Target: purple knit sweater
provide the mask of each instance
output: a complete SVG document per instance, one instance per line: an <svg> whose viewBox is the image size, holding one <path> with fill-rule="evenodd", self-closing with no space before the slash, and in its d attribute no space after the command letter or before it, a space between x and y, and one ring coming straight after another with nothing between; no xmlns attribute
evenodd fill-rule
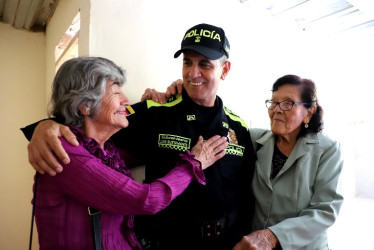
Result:
<svg viewBox="0 0 374 250"><path fill-rule="evenodd" d="M133 221L134 215L143 214L155 214L170 204L172 200L183 192L192 180L196 180L201 184L205 185L205 178L198 161L188 152L182 155L175 168L166 175L150 184L142 184L133 180L129 171L119 156L118 151L110 141L106 142L103 151L96 141L90 138L86 138L80 130L72 129L81 144L77 147L72 146L62 138L60 139L71 160L69 164L65 165L63 172L53 177L46 174L39 176L37 190L35 217L39 238L40 249L93 249L91 230L91 226L88 213L88 206L101 210L101 220L103 249L141 249L133 231Z"/></svg>

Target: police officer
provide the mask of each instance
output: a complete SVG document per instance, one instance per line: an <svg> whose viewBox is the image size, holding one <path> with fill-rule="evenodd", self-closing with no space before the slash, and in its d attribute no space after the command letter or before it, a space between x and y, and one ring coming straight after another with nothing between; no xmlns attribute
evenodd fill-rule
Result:
<svg viewBox="0 0 374 250"><path fill-rule="evenodd" d="M254 155L249 130L245 123L241 118L224 106L220 97L216 95L220 82L225 79L230 70L231 64L228 60L230 51L229 42L222 28L207 24L199 24L187 30L181 42L181 49L174 54L175 59L183 53L183 92L171 98L164 104L159 104L149 100L135 104L128 108L129 112L129 127L120 131L112 137L116 145L131 151L145 162L145 182L150 182L164 175L174 166L179 153L190 149L197 141L200 134L206 139L214 135L226 136L229 143L224 157L204 172L206 179L206 186L202 187L192 183L183 194L173 201L169 207L155 215L149 216L139 216L135 221L136 232L145 249L231 249L245 235L249 233L254 202L250 187L253 173ZM31 141L28 152L36 152L31 149L37 145ZM32 159L36 159L40 156L35 154Z"/></svg>

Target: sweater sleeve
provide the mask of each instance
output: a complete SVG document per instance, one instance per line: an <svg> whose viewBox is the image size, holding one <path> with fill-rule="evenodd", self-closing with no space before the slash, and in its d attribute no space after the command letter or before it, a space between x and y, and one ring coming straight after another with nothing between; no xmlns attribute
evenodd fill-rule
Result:
<svg viewBox="0 0 374 250"><path fill-rule="evenodd" d="M98 159L85 150L82 146L74 147L61 138L62 145L66 150L72 162L64 166L64 171L60 174L54 177L44 175L41 177L52 179L54 184L59 186L58 188L62 193L80 201L81 203L109 212L127 215L148 214L154 214L163 209L170 204L172 200L182 193L195 178L200 183L205 185L205 178L200 165L200 162L196 160L192 154L188 153L181 155L179 160L174 168L165 176L149 184L138 183L133 179L110 168L105 165Z"/></svg>

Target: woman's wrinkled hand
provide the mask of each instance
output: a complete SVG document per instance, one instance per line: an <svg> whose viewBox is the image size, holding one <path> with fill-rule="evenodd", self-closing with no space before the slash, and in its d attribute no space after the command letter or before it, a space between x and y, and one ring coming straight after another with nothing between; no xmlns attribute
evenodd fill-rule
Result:
<svg viewBox="0 0 374 250"><path fill-rule="evenodd" d="M141 101L150 100L152 100L158 103L162 104L166 103L166 101L168 97L166 97L166 93L159 92L154 89L148 88L147 88L141 98Z"/></svg>
<svg viewBox="0 0 374 250"><path fill-rule="evenodd" d="M266 229L257 231L245 236L244 235L241 241L234 246L233 250L270 250L276 248L279 244L279 242L277 238L270 229Z"/></svg>
<svg viewBox="0 0 374 250"><path fill-rule="evenodd" d="M196 145L192 148L191 153L195 155L195 158L201 162L201 166L203 170L210 166L225 155L225 151L224 150L227 145L228 145L227 138L216 135L212 137L204 142L203 138L204 137L200 136Z"/></svg>
<svg viewBox="0 0 374 250"><path fill-rule="evenodd" d="M159 92L155 89L147 88L141 98L141 101L150 100L152 100L158 103L162 104L166 103L167 99L174 95L179 94L181 94L183 89L183 80L179 79L175 81L169 86L168 86L167 90L165 93L161 92Z"/></svg>
<svg viewBox="0 0 374 250"><path fill-rule="evenodd" d="M168 99L170 97L177 94L181 94L183 89L183 80L179 79L175 81L167 88L166 95Z"/></svg>

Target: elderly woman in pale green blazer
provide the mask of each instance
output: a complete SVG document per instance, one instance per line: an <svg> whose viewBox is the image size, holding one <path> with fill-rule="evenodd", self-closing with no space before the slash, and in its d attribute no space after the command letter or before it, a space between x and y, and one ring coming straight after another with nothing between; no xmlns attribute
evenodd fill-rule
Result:
<svg viewBox="0 0 374 250"><path fill-rule="evenodd" d="M323 112L316 95L315 85L311 80L303 79L294 75L287 75L278 79L273 86L271 100L266 101L271 123L271 131L260 129L251 129L252 140L257 156L254 178L252 184L253 192L256 198L255 212L252 225L253 233L246 236L235 246L234 250L251 249L328 249L327 229L335 222L344 198L339 191L339 178L343 164L341 153L340 144L321 133L323 125L322 117Z"/></svg>

